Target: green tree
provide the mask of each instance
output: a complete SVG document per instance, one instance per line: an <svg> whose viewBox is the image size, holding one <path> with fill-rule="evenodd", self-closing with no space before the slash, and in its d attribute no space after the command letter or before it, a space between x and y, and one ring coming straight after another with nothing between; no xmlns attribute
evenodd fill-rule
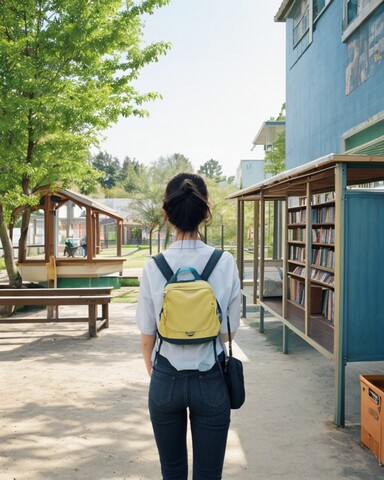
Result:
<svg viewBox="0 0 384 480"><path fill-rule="evenodd" d="M123 161L120 177L120 181L123 187L126 192L132 194L136 193L140 191L140 177L144 167L142 164L135 159L131 159L130 157L126 156Z"/></svg>
<svg viewBox="0 0 384 480"><path fill-rule="evenodd" d="M7 228L13 208L24 206L19 247L19 261L25 259L27 234L31 208L40 202L35 189L44 184L60 182L64 187L78 182L83 190L92 185L93 171L88 159L90 146L98 143L99 135L121 116L147 115L142 103L159 97L154 93L140 94L132 85L145 65L154 61L168 50L169 45L161 41L142 47L143 14L153 14L156 8L167 4L170 0L144 0L139 3L129 0L107 0L91 2L87 0L52 0L27 1L8 0L1 3L0 22L0 166L2 174L0 178L0 236L5 255L5 261L10 283L16 286L21 283L13 257L12 245Z"/></svg>
<svg viewBox="0 0 384 480"><path fill-rule="evenodd" d="M100 184L103 188L110 189L115 186L121 176L121 167L118 158L114 157L106 152L100 152L92 158L91 163L93 167L101 173L99 180Z"/></svg>
<svg viewBox="0 0 384 480"><path fill-rule="evenodd" d="M286 134L285 129L277 135L277 139L275 141L272 145L271 150L266 152L265 157L265 172L275 175L285 170L286 146ZM281 106L281 110L276 120L277 121L285 120L285 103Z"/></svg>
<svg viewBox="0 0 384 480"><path fill-rule="evenodd" d="M152 235L155 230L163 228L166 223L163 215L162 208L165 187L169 180L178 173L189 172L193 173L193 166L187 157L180 153L176 153L165 157L161 157L145 169L142 169L139 179L140 191L140 195L134 205L135 215L135 220L149 230L150 252L152 254ZM167 224L166 237L166 245L169 238L169 227Z"/></svg>
<svg viewBox="0 0 384 480"><path fill-rule="evenodd" d="M236 191L238 188L232 185L219 186L215 180L211 179L206 179L209 193L209 201L211 206L212 220L209 225L207 230L208 242L220 247L222 239L221 237L223 229L225 244L236 244L237 219L236 202L227 200L228 196Z"/></svg>
<svg viewBox="0 0 384 480"><path fill-rule="evenodd" d="M211 159L210 159L200 166L198 171L197 173L211 179L216 180L214 181L219 182L223 179L222 168L222 167L217 160Z"/></svg>
<svg viewBox="0 0 384 480"><path fill-rule="evenodd" d="M156 161L151 164L150 172L154 180L160 180L166 183L174 176L179 173L188 172L190 173L194 171L193 167L191 163L187 157L179 153L175 153L166 157L161 157ZM164 183L160 186L164 188Z"/></svg>

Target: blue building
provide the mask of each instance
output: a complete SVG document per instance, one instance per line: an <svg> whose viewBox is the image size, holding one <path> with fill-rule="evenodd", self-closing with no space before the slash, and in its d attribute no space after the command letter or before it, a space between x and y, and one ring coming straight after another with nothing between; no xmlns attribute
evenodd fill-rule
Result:
<svg viewBox="0 0 384 480"><path fill-rule="evenodd" d="M265 180L266 176L264 171L265 161L260 159L259 160L248 159L250 160L241 160L236 172L235 180L234 184L240 188L246 188L252 185L261 181Z"/></svg>
<svg viewBox="0 0 384 480"><path fill-rule="evenodd" d="M265 172L265 159L260 159L256 160L250 159L252 160L241 160L236 172L235 185L241 188L246 188L262 181L272 176L270 174ZM274 142L276 141L278 137L285 129L285 121L270 120L263 122L258 132L252 142L252 151L257 146L262 146L264 150L264 153L270 151Z"/></svg>
<svg viewBox="0 0 384 480"><path fill-rule="evenodd" d="M275 17L276 22L286 22L286 85L286 168L290 169L331 153L362 153L372 155L384 155L384 0L284 0Z"/></svg>

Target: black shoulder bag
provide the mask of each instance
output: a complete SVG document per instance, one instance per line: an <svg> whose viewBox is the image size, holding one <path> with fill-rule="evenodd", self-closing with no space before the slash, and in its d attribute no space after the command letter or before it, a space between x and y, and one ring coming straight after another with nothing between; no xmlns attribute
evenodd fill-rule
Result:
<svg viewBox="0 0 384 480"><path fill-rule="evenodd" d="M230 324L229 317L227 316L228 333L229 341L229 348L228 350L229 356L227 356L224 370L224 374L228 389L231 407L233 409L238 409L242 406L245 401L245 386L243 368L242 362L238 358L233 357L232 352L232 342Z"/></svg>

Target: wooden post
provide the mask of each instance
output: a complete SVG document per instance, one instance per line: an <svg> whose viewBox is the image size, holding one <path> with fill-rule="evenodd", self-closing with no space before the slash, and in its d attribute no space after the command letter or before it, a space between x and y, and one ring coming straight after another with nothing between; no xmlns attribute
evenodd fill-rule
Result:
<svg viewBox="0 0 384 480"><path fill-rule="evenodd" d="M238 199L237 204L237 219L238 217L237 226L237 264L239 272L241 289L243 288L244 272L244 204L243 200Z"/></svg>
<svg viewBox="0 0 384 480"><path fill-rule="evenodd" d="M54 239L53 237L55 233L55 226L54 217L55 213L54 208L54 204L50 195L46 195L45 200L45 204L44 208L45 214L45 222L44 228L45 226L45 261L48 262L50 261L50 257L55 254L54 249Z"/></svg>
<svg viewBox="0 0 384 480"><path fill-rule="evenodd" d="M309 180L307 180L306 191L306 227L305 248L306 252L305 267L305 320L304 329L305 335L309 335L309 325L311 313L311 277L312 251L311 244L312 246L312 222L311 199L311 185Z"/></svg>
<svg viewBox="0 0 384 480"><path fill-rule="evenodd" d="M261 189L260 198L260 266L259 297L260 301L263 301L264 287L265 265L265 213L265 203L264 194ZM259 328L260 332L264 332L264 307L260 306L260 323Z"/></svg>
<svg viewBox="0 0 384 480"><path fill-rule="evenodd" d="M288 273L289 269L288 258L288 237L289 199L288 195L286 195L285 204L285 226L284 233L283 256L283 275L282 298L282 314L283 318L287 318L287 309L288 287ZM289 336L289 330L284 323L283 326L283 353L288 355L289 344L288 346Z"/></svg>
<svg viewBox="0 0 384 480"><path fill-rule="evenodd" d="M254 202L254 231L253 246L254 250L253 261L253 303L256 304L258 296L258 280L259 282L258 276L259 270L258 272L259 252L259 209L260 203L257 199Z"/></svg>
<svg viewBox="0 0 384 480"><path fill-rule="evenodd" d="M89 304L89 331L90 337L96 337L97 335L97 304Z"/></svg>
<svg viewBox="0 0 384 480"><path fill-rule="evenodd" d="M92 209L88 207L86 207L86 252L87 252L86 256L87 260L91 260L93 257L93 248L94 236L93 231L94 233L92 218Z"/></svg>
<svg viewBox="0 0 384 480"><path fill-rule="evenodd" d="M346 363L345 342L344 309L343 297L344 287L344 248L345 240L344 236L345 218L345 202L346 180L346 164L338 163L335 169L335 283L334 288L335 294L334 317L335 332L334 337L335 382L335 422L337 426L345 426L345 369Z"/></svg>
<svg viewBox="0 0 384 480"><path fill-rule="evenodd" d="M116 220L117 236L116 234L117 248L117 256L120 257L121 257L122 253L122 221L120 220Z"/></svg>
<svg viewBox="0 0 384 480"><path fill-rule="evenodd" d="M95 242L95 252L94 256L101 253L101 247L100 230L99 215L100 214L96 213L95 218L94 228L93 231Z"/></svg>

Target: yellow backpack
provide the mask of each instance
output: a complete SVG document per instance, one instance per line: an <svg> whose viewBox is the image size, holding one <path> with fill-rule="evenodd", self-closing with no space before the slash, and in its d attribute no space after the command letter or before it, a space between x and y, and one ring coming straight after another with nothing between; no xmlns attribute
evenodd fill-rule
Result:
<svg viewBox="0 0 384 480"><path fill-rule="evenodd" d="M158 267L167 281L164 290L164 294L158 329L160 339L171 343L182 344L205 343L213 340L218 336L221 326L221 312L212 287L207 281L223 252L215 249L201 275L192 267L181 267L174 274L162 254L153 257ZM193 275L193 280L179 280L179 276L187 271Z"/></svg>

